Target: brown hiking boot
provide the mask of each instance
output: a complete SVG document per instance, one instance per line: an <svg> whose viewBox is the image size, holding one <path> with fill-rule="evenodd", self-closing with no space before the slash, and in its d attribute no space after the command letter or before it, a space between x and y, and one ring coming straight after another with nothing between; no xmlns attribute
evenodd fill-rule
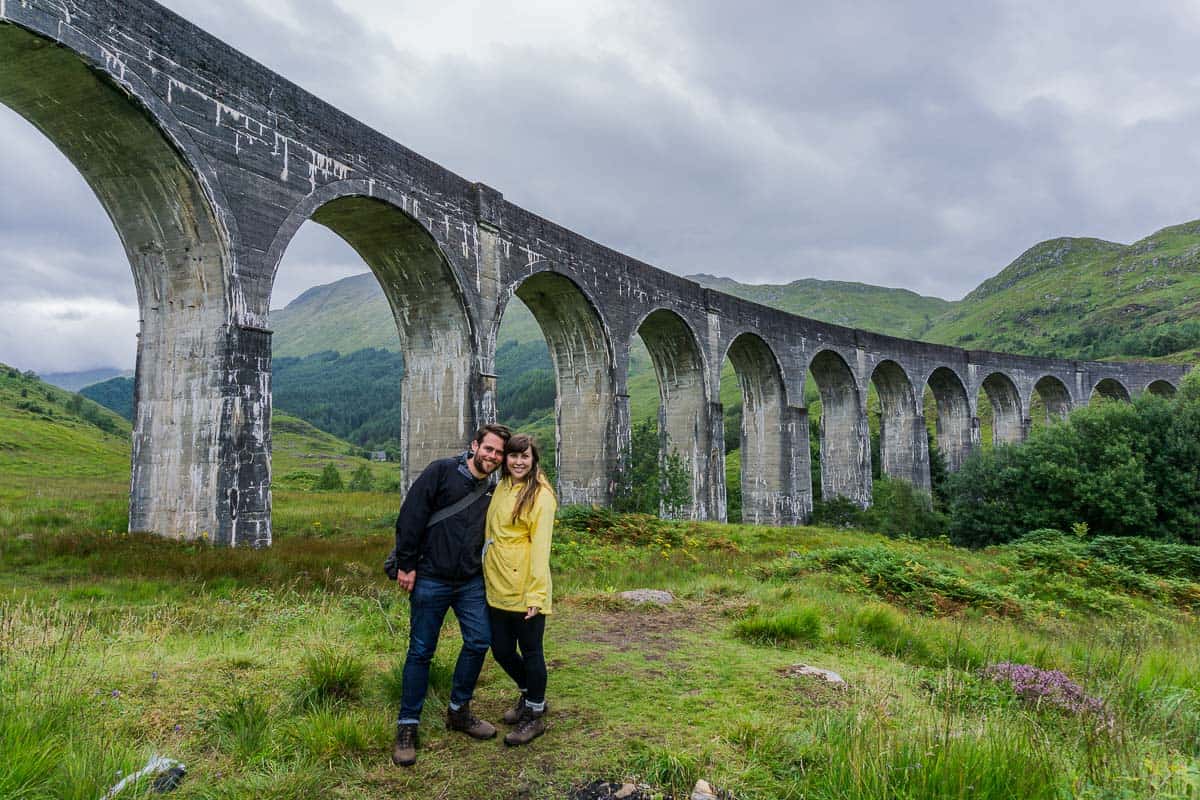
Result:
<svg viewBox="0 0 1200 800"><path fill-rule="evenodd" d="M397 725L397 731L392 753L392 762L398 766L411 766L415 764L418 741L418 725L414 724Z"/></svg>
<svg viewBox="0 0 1200 800"><path fill-rule="evenodd" d="M502 718L504 723L511 726L516 724L520 721L522 713L526 705L526 696L522 692L513 707L505 711Z"/></svg>
<svg viewBox="0 0 1200 800"><path fill-rule="evenodd" d="M502 718L504 723L511 726L516 724L520 721L522 713L526 706L526 694L521 694L514 706L506 711ZM548 710L548 705L544 708L543 713Z"/></svg>
<svg viewBox="0 0 1200 800"><path fill-rule="evenodd" d="M483 740L493 738L496 734L496 728L491 724L474 716L470 710L469 702L462 705L458 712L448 708L447 715L447 728L451 730L460 731L465 733L473 738Z"/></svg>
<svg viewBox="0 0 1200 800"><path fill-rule="evenodd" d="M545 729L544 716L546 711L536 712L525 705L520 719L513 731L507 734L504 739L505 744L509 746L518 746L527 744L544 733Z"/></svg>

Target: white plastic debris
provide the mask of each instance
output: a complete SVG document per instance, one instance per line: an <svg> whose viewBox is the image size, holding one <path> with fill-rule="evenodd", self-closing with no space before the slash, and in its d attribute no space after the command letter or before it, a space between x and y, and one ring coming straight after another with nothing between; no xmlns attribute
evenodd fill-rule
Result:
<svg viewBox="0 0 1200 800"><path fill-rule="evenodd" d="M100 800L111 800L128 786L146 776L163 774L177 768L182 772L186 772L186 768L182 763L175 760L157 755L153 755L142 769L123 778L117 783L103 796Z"/></svg>

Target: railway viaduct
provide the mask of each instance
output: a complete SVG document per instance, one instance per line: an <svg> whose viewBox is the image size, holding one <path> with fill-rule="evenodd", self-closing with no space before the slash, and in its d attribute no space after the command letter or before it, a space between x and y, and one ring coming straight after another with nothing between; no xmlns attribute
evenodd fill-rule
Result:
<svg viewBox="0 0 1200 800"><path fill-rule="evenodd" d="M557 376L557 462L562 502L603 504L610 499L630 434L627 370L631 339L640 334L651 354L661 390L660 428L691 472L693 518L724 519L725 494L720 371L725 355L733 362L743 394L743 509L745 520L777 524L802 523L811 511L809 428L803 390L808 373L821 390L821 490L866 504L871 498L871 459L866 406L868 386L874 384L881 402L880 456L884 472L929 487L929 457L924 417L927 385L936 404L937 442L953 470L979 441L978 398L981 388L992 405L996 441L1018 441L1027 433L1035 394L1050 414L1061 414L1099 394L1126 398L1144 391L1171 393L1186 369L1160 365L1052 360L956 349L823 324L718 293L615 252L506 201L496 189L461 178L335 109L150 0L0 0L0 101L24 116L62 151L88 182L113 222L131 264L140 308L129 528L187 538L206 534L221 544L267 545L271 537L271 334L268 316L274 273L290 239L307 219L327 226L349 243L375 273L391 305L407 368L398 388L402 404L403 473L460 448L478 422L495 419L494 338L506 306L516 295L533 311L547 339Z"/></svg>

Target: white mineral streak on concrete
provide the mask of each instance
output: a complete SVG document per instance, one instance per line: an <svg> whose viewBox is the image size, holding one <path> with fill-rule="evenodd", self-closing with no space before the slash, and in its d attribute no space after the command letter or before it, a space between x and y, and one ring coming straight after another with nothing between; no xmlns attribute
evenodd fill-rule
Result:
<svg viewBox="0 0 1200 800"><path fill-rule="evenodd" d="M111 73L115 71L118 78L121 82L125 82L125 75L126 65L119 54L109 50L102 45L98 45L105 62L106 69Z"/></svg>

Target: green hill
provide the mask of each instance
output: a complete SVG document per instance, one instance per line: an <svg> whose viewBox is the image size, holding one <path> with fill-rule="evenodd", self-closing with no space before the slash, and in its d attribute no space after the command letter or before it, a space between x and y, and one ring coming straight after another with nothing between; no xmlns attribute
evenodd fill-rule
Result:
<svg viewBox="0 0 1200 800"><path fill-rule="evenodd" d="M1200 221L1164 229L1131 245L1081 238L1060 238L1035 245L936 320L923 337L931 341L965 347L1069 358L1168 357L1180 361L1195 361L1200 343Z"/></svg>
<svg viewBox="0 0 1200 800"><path fill-rule="evenodd" d="M0 364L0 502L23 496L49 483L75 483L94 492L101 486L127 498L130 464L131 426L128 420L85 397L47 384L35 376ZM326 464L335 464L346 481L359 466L367 464L380 488L398 483L397 463L372 463L360 457L361 449L285 412L275 411L272 422L274 485L278 488L308 489Z"/></svg>
<svg viewBox="0 0 1200 800"><path fill-rule="evenodd" d="M934 320L952 308L954 303L940 298L924 296L908 290L881 287L852 282L803 279L786 284L743 284L731 279L704 274L687 276L705 287L795 314L826 322L904 338L921 338Z"/></svg>

